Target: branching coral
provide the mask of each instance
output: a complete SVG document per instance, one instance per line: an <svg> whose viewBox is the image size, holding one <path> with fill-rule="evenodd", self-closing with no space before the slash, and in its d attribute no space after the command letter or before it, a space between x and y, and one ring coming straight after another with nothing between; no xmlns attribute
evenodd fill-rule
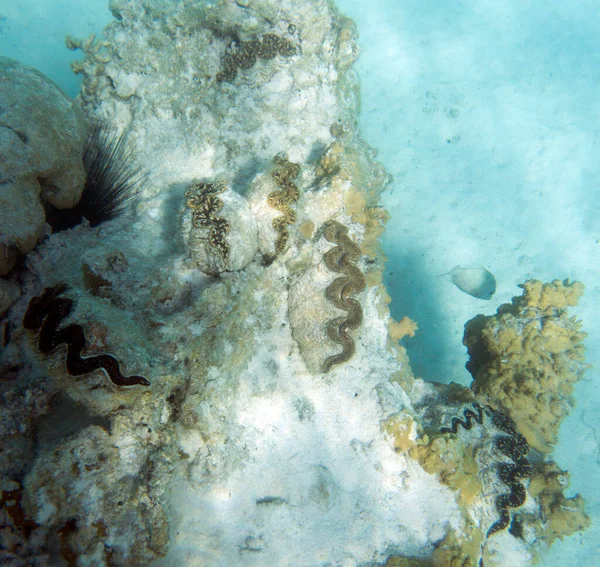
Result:
<svg viewBox="0 0 600 567"><path fill-rule="evenodd" d="M275 34L266 34L261 37L245 41L235 41L230 43L227 48L227 52L222 62L222 70L215 76L218 83L225 81L230 82L234 80L237 74L238 69L250 69L255 65L258 59L270 60L279 55L287 57L297 54L297 49L290 41Z"/></svg>
<svg viewBox="0 0 600 567"><path fill-rule="evenodd" d="M23 325L27 330L39 331L38 346L39 350L46 355L62 344L67 346L66 364L67 370L72 376L79 376L100 369L104 370L113 384L117 386L127 386L142 385L147 386L151 383L143 376L123 376L116 358L110 355L106 354L82 358L81 353L85 346L85 336L82 326L75 324L71 324L61 329L58 328L62 320L70 314L73 303L71 299L59 297L65 290L66 286L58 286L50 288L46 288L41 296L33 298L30 302L23 320Z"/></svg>
<svg viewBox="0 0 600 567"><path fill-rule="evenodd" d="M334 220L327 222L322 229L325 239L337 245L324 254L324 262L330 270L343 275L335 280L326 288L326 298L337 308L347 312L347 315L334 318L327 323L327 335L333 342L342 346L342 352L328 357L323 363L322 370L325 374L335 365L348 361L353 355L355 351L355 343L348 331L358 329L362 323L362 309L360 303L350 296L362 292L366 286L364 275L355 264L361 257L360 248L348 237L348 228Z"/></svg>

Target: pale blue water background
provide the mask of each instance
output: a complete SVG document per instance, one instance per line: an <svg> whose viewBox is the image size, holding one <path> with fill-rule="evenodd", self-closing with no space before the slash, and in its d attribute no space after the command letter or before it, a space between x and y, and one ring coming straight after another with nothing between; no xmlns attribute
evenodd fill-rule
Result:
<svg viewBox="0 0 600 567"><path fill-rule="evenodd" d="M410 0L338 0L340 9L358 22L362 54L355 67L360 76L362 88L361 130L365 139L378 150L378 158L395 178L382 199L392 216L383 244L388 258L387 283L393 299L392 310L397 319L408 314L420 324L418 336L405 342L416 374L426 379L469 384L461 338L464 322L478 313L492 314L498 305L519 293L516 284L529 278L547 280L570 277L586 283L586 295L576 313L586 323L589 362L598 367L600 344L600 12L597 0L531 2L520 0L423 1ZM63 47L66 34L82 37L99 32L111 18L106 0L0 0L0 53L38 68L75 97L79 82L70 72L69 62L79 56ZM577 407L564 424L554 459L571 473L571 493L583 493L594 524L587 532L557 543L541 563L545 567L600 564L600 377L593 367L576 389ZM485 265L498 279L498 292L489 303L472 298L437 276L457 266Z"/></svg>
<svg viewBox="0 0 600 567"><path fill-rule="evenodd" d="M383 241L388 258L387 283L393 299L392 312L398 318L408 314L420 324L420 334L406 342L414 371L426 380L471 382L464 366L466 355L461 343L464 322L478 313L489 314L520 291L516 284L532 277L546 281L567 277L585 282L586 294L575 313L585 321L589 362L594 365L576 388L577 407L563 425L559 445L553 456L559 465L571 473L571 493L583 493L593 524L586 532L557 543L540 563L545 567L600 564L600 377L598 373L600 345L600 84L600 4L589 0L532 2L520 0L423 1L415 0L339 0L338 6L358 23L362 53L355 67L361 78L362 98L360 126L366 140L378 150L378 158L395 179L382 198L392 217ZM489 303L470 297L436 276L458 265L487 267L498 279L498 291Z"/></svg>

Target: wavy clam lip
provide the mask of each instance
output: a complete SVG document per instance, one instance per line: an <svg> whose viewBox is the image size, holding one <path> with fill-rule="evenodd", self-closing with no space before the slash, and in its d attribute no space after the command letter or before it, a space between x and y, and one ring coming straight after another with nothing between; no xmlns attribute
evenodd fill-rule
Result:
<svg viewBox="0 0 600 567"><path fill-rule="evenodd" d="M268 196L267 202L270 207L282 213L282 215L275 218L272 222L273 228L278 234L275 244L275 251L273 255L266 256L264 260L265 265L271 264L285 249L289 239L289 235L287 227L295 222L296 218L296 212L290 207L297 202L300 196L299 188L292 181L300 174L300 166L280 156L275 156L274 161L276 168L271 172L271 176L279 188Z"/></svg>
<svg viewBox="0 0 600 567"><path fill-rule="evenodd" d="M503 433L494 438L494 445L501 454L511 459L510 463L501 463L498 467L498 476L501 481L510 488L510 492L501 494L496 497L495 505L500 517L487 531L486 538L507 528L510 523L510 514L507 508L517 508L525 503L527 494L525 488L520 481L531 476L533 467L526 457L529 451L529 445L525 437L518 432L515 422L505 414L488 405L484 408L477 402L473 402L473 407L477 413L468 408L463 411L464 421L457 417L453 417L451 421L451 427L442 427L439 432L457 435L459 425L468 431L473 427L474 421L483 426L484 414L491 418L491 424Z"/></svg>
<svg viewBox="0 0 600 567"><path fill-rule="evenodd" d="M223 59L221 71L215 76L217 83L233 81L237 75L238 69L250 69L255 65L258 59L270 60L274 58L278 55L285 57L294 56L298 51L295 45L288 40L275 34L265 34L263 36L244 41L236 41L229 44L227 53Z"/></svg>
<svg viewBox="0 0 600 567"><path fill-rule="evenodd" d="M346 316L334 318L327 323L327 335L333 342L342 346L342 351L325 359L322 366L322 372L327 373L334 365L344 363L351 359L355 351L355 343L348 331L357 329L362 324L362 309L358 301L350 297L364 290L366 284L364 276L355 263L361 258L360 248L348 237L348 228L337 221L330 220L323 227L323 234L328 241L337 245L324 254L324 262L330 270L343 275L335 280L326 288L326 297L337 308L347 312Z"/></svg>
<svg viewBox="0 0 600 567"><path fill-rule="evenodd" d="M226 190L227 186L222 182L214 183L197 183L192 185L186 192L187 206L193 210L192 225L196 228L205 228L209 230L208 242L220 258L222 263L226 266L228 262L230 250L226 237L231 228L230 224L225 218L218 215L223 207L223 201L216 196Z"/></svg>
<svg viewBox="0 0 600 567"><path fill-rule="evenodd" d="M69 315L72 308L73 302L70 298L58 297L67 289L65 285L59 285L54 287L46 288L42 295L31 299L23 319L23 326L28 330L39 331L38 348L45 355L61 345L67 345L66 365L67 371L73 376L80 376L99 369L103 370L114 385L121 387L125 387L138 385L149 386L151 382L144 377L136 375L126 376L122 374L117 359L112 355L104 354L82 358L81 353L85 346L86 341L83 329L80 325L71 324L59 329L60 322Z"/></svg>

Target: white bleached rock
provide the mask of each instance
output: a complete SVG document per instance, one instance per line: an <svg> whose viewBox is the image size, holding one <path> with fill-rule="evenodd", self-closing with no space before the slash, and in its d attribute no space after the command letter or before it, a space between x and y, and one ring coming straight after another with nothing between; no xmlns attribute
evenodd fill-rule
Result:
<svg viewBox="0 0 600 567"><path fill-rule="evenodd" d="M76 204L80 197L85 178L82 159L83 153L84 127L82 116L74 104L52 81L36 70L8 58L0 57L0 176L0 276L11 269L18 255L29 252L45 231L45 216L42 203L46 202L58 208L68 208Z"/></svg>

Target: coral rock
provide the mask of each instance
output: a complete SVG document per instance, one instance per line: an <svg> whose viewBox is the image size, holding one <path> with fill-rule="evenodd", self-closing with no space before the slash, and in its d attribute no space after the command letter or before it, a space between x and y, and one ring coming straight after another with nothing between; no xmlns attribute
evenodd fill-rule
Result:
<svg viewBox="0 0 600 567"><path fill-rule="evenodd" d="M4 314L17 300L20 296L21 292L19 286L11 282L6 280L0 279L0 316Z"/></svg>
<svg viewBox="0 0 600 567"><path fill-rule="evenodd" d="M8 272L12 267L19 253L28 253L35 245L45 231L43 202L58 208L72 207L79 200L85 179L82 158L83 154L84 124L74 105L53 82L37 71L10 59L0 57L0 99L2 103L2 127L0 131L0 154L4 157L0 163L0 275Z"/></svg>
<svg viewBox="0 0 600 567"><path fill-rule="evenodd" d="M532 279L521 286L524 290L523 296L513 298L512 303L500 306L496 315L488 317L480 315L466 324L464 341L470 356L467 367L474 379L473 389L477 394L484 395L491 403L500 405L514 420L533 448L544 453L549 453L557 442L560 423L569 412L572 405L573 384L581 378L585 370L583 341L585 337L580 322L567 316L567 306L573 306L583 291L582 283L555 280L547 285Z"/></svg>

